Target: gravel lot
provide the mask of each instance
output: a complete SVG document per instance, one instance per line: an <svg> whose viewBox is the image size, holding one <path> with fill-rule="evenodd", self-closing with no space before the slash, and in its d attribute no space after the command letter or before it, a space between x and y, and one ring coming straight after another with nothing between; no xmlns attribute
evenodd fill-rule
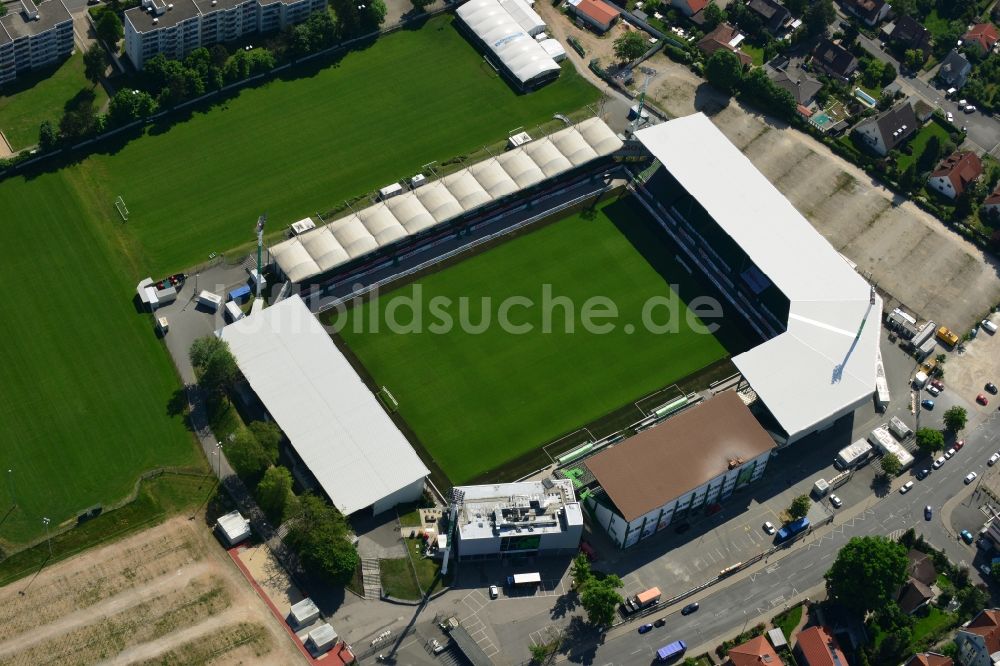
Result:
<svg viewBox="0 0 1000 666"><path fill-rule="evenodd" d="M811 222L840 251L874 279L881 291L888 294L887 307L901 304L919 316L963 331L973 326L990 304L1000 303L1000 264L908 201L895 196L857 168L830 152L826 147L807 136L770 119L745 111L737 102L725 98L684 67L658 55L646 63L659 71L650 87L654 103L674 117L701 111L712 117L713 121Z"/></svg>

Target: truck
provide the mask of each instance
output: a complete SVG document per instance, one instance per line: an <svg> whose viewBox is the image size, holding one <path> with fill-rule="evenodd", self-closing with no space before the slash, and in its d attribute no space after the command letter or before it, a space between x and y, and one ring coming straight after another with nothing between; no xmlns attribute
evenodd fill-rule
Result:
<svg viewBox="0 0 1000 666"><path fill-rule="evenodd" d="M855 442L839 451L835 459L834 464L837 469L844 470L860 467L864 463L870 458L873 448L866 440L862 439Z"/></svg>
<svg viewBox="0 0 1000 666"><path fill-rule="evenodd" d="M945 326L941 326L937 329L936 336L938 340L950 347L954 347L959 341L960 337Z"/></svg>
<svg viewBox="0 0 1000 666"><path fill-rule="evenodd" d="M632 613L647 608L656 604L660 601L661 596L661 592L658 587L654 587L627 598L624 603L624 608L627 613Z"/></svg>
<svg viewBox="0 0 1000 666"><path fill-rule="evenodd" d="M529 587L541 585L541 578L539 573L534 572L530 573L515 574L507 577L507 584L511 587Z"/></svg>
<svg viewBox="0 0 1000 666"><path fill-rule="evenodd" d="M789 540L806 531L810 525L808 518L804 517L787 523L778 530L775 540L778 544Z"/></svg>
<svg viewBox="0 0 1000 666"><path fill-rule="evenodd" d="M936 325L933 321L928 321L918 332L914 337L911 342L914 348L917 348L927 340L933 338Z"/></svg>
<svg viewBox="0 0 1000 666"><path fill-rule="evenodd" d="M901 440L906 440L913 432L911 428L903 422L900 418L894 416L890 418L889 429L895 436Z"/></svg>
<svg viewBox="0 0 1000 666"><path fill-rule="evenodd" d="M678 640L660 648L657 652L657 661L662 662L670 661L683 655L686 650L686 643L682 640Z"/></svg>

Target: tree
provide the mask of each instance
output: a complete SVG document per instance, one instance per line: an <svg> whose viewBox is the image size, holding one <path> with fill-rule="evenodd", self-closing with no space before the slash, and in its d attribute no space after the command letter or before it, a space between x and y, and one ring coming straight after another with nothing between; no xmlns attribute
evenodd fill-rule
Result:
<svg viewBox="0 0 1000 666"><path fill-rule="evenodd" d="M882 457L881 466L884 474L890 477L898 475L902 467L900 460L894 453L887 453Z"/></svg>
<svg viewBox="0 0 1000 666"><path fill-rule="evenodd" d="M910 71L917 71L921 69L926 58L926 57L923 51L919 49L907 49L904 53L903 65Z"/></svg>
<svg viewBox="0 0 1000 666"><path fill-rule="evenodd" d="M958 614L961 622L973 617L980 611L984 609L989 599L985 591L976 586L968 585L957 592L956 598L959 603Z"/></svg>
<svg viewBox="0 0 1000 666"><path fill-rule="evenodd" d="M352 579L360 564L360 559L356 550L347 538L346 520L335 508L327 504L323 499L311 494L307 494L299 497L298 507L294 520L289 523L289 530L285 540L297 552L304 567L312 574L333 584L344 585Z"/></svg>
<svg viewBox="0 0 1000 666"><path fill-rule="evenodd" d="M923 172L931 170L935 165L942 151L940 140L937 135L931 135L926 144L917 162L919 171Z"/></svg>
<svg viewBox="0 0 1000 666"><path fill-rule="evenodd" d="M711 31L721 23L725 21L725 12L714 2L711 3L705 7L703 15L704 21L703 27L706 32Z"/></svg>
<svg viewBox="0 0 1000 666"><path fill-rule="evenodd" d="M50 121L46 120L41 123L39 130L39 149L44 152L50 150L55 147L58 141L58 134L55 128Z"/></svg>
<svg viewBox="0 0 1000 666"><path fill-rule="evenodd" d="M196 339L189 350L189 356L200 387L210 394L220 395L225 393L235 380L239 373L237 363L230 350L227 342L215 336L211 335Z"/></svg>
<svg viewBox="0 0 1000 666"><path fill-rule="evenodd" d="M602 578L591 578L584 587L580 596L582 606L587 613L589 622L593 625L599 627L605 627L611 624L615 617L617 608L623 601L622 596L616 590L622 587L622 582L617 575L610 574Z"/></svg>
<svg viewBox="0 0 1000 666"><path fill-rule="evenodd" d="M882 77L880 84L884 87L892 83L897 77L898 73L895 67L892 63L884 63Z"/></svg>
<svg viewBox="0 0 1000 666"><path fill-rule="evenodd" d="M123 36L123 25L117 14L113 11L106 9L101 14L97 21L96 28L97 37L101 40L105 42L110 49L117 50L117 45L119 41Z"/></svg>
<svg viewBox="0 0 1000 666"><path fill-rule="evenodd" d="M109 119L113 125L124 125L137 119L147 117L155 113L157 109L157 102L152 96L145 92L121 87L109 101L108 114Z"/></svg>
<svg viewBox="0 0 1000 666"><path fill-rule="evenodd" d="M593 577L590 561L584 553L581 553L574 558L571 570L571 574L573 583L573 587L577 590L582 590Z"/></svg>
<svg viewBox="0 0 1000 666"><path fill-rule="evenodd" d="M292 476L290 471L282 466L271 466L265 472L261 480L257 485L255 495L260 505L274 525L281 525L286 515L286 510L290 499L294 497L292 490Z"/></svg>
<svg viewBox="0 0 1000 666"><path fill-rule="evenodd" d="M59 128L60 137L69 142L73 142L88 135L94 131L97 125L97 114L94 104L94 94L92 90L84 89L71 102L60 121Z"/></svg>
<svg viewBox="0 0 1000 666"><path fill-rule="evenodd" d="M994 581L1000 581L1000 562L996 562L991 565L991 575Z"/></svg>
<svg viewBox="0 0 1000 666"><path fill-rule="evenodd" d="M800 495L793 500L787 511L789 515L793 520L805 517L807 515L812 503L811 499L806 495Z"/></svg>
<svg viewBox="0 0 1000 666"><path fill-rule="evenodd" d="M613 47L616 58L621 62L630 62L642 56L646 51L648 46L644 37L644 33L634 30L625 32L614 41Z"/></svg>
<svg viewBox="0 0 1000 666"><path fill-rule="evenodd" d="M965 428L968 420L967 411L962 407L956 405L945 411L943 415L943 419L946 427L952 432L956 433Z"/></svg>
<svg viewBox="0 0 1000 666"><path fill-rule="evenodd" d="M874 87L878 86L884 73L884 67L881 61L874 59L866 59L863 76L863 81L866 86L870 87Z"/></svg>
<svg viewBox="0 0 1000 666"><path fill-rule="evenodd" d="M742 80L743 74L743 67L737 56L732 52L726 49L719 49L708 58L705 68L705 75L709 82L724 91L731 94L737 90Z"/></svg>
<svg viewBox="0 0 1000 666"><path fill-rule="evenodd" d="M831 0L815 0L805 11L803 19L808 35L813 36L823 35L826 31L828 25L833 22L836 17L836 13Z"/></svg>
<svg viewBox="0 0 1000 666"><path fill-rule="evenodd" d="M791 14L800 17L807 7L807 0L785 0L784 4Z"/></svg>
<svg viewBox="0 0 1000 666"><path fill-rule="evenodd" d="M900 176L900 185L906 192L911 192L918 188L920 184L920 179L915 162L911 162L907 168L903 172Z"/></svg>
<svg viewBox="0 0 1000 666"><path fill-rule="evenodd" d="M241 430L222 446L223 452L227 459L239 476L251 484L255 483L276 461L254 436L248 430Z"/></svg>
<svg viewBox="0 0 1000 666"><path fill-rule="evenodd" d="M253 421L248 426L250 431L263 448L272 459L272 463L276 463L279 455L279 449L283 434L275 422Z"/></svg>
<svg viewBox="0 0 1000 666"><path fill-rule="evenodd" d="M99 43L95 42L85 51L83 56L85 77L94 84L97 84L104 73L108 65L108 59L106 51Z"/></svg>
<svg viewBox="0 0 1000 666"><path fill-rule="evenodd" d="M936 429L924 427L916 431L916 441L917 445L921 451L929 455L944 448L945 441L943 433Z"/></svg>
<svg viewBox="0 0 1000 666"><path fill-rule="evenodd" d="M882 536L854 537L841 549L834 563L825 576L828 593L849 609L861 616L872 610L878 609L892 601L896 592L907 578L908 564L905 547Z"/></svg>

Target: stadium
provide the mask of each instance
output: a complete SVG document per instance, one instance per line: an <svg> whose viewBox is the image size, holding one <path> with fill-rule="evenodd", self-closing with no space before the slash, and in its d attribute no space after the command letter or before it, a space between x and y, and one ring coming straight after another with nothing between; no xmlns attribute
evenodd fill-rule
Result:
<svg viewBox="0 0 1000 666"><path fill-rule="evenodd" d="M775 445L786 446L827 427L873 397L882 302L872 288L701 113L643 129L625 142L597 118L591 118L283 241L269 249L278 276L319 297L306 300L322 322L333 327L336 344L415 450L431 475L443 485L509 481L554 462L615 449L616 444L672 415L714 379L726 378ZM572 304L603 295L618 306L614 328L602 334L545 330L542 315L526 305L519 313L520 334L485 325L474 332L460 326L444 331L373 329L370 322L387 321L394 302L407 301L410 326L434 314L429 302L472 302L469 321L487 322L491 302L534 295L545 285ZM672 297L683 325L668 335L634 326L646 302ZM722 493L761 476L770 448L757 441L737 458L760 459L753 474L734 475ZM718 329L708 334L696 299L709 295L723 306ZM664 519L623 515L630 536ZM411 488L422 465L407 457L408 472L394 488ZM644 499L651 506L666 505L669 496ZM382 507L386 500L373 496L365 500Z"/></svg>

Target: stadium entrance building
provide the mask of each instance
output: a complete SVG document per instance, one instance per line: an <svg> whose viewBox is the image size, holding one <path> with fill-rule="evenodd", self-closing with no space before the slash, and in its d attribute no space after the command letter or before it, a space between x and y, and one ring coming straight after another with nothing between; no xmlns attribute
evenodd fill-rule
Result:
<svg viewBox="0 0 1000 666"><path fill-rule="evenodd" d="M883 302L872 287L705 116L699 113L641 130L634 136L656 161L644 181L634 183L639 200L679 248L683 262L694 264L713 285L731 310L735 310L760 339L759 345L733 358L734 363L767 412L763 421L780 445L786 445L829 426L874 397Z"/></svg>

